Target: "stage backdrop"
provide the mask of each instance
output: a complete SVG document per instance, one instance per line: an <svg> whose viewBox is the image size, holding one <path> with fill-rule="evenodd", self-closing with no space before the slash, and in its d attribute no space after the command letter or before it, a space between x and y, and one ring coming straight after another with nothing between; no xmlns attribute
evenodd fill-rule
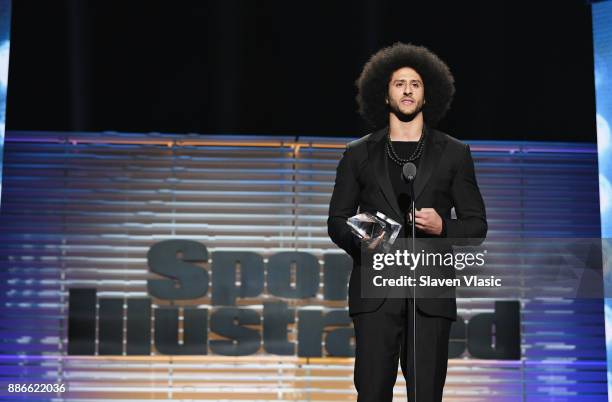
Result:
<svg viewBox="0 0 612 402"><path fill-rule="evenodd" d="M11 4L11 0L0 0L0 198L2 193L2 165L3 147L5 131L6 101L8 78L9 52L10 46L10 26Z"/></svg>
<svg viewBox="0 0 612 402"><path fill-rule="evenodd" d="M612 236L612 153L610 125L612 119L612 1L604 1L592 4L595 72L597 134L599 159L599 180L601 223L601 237L609 240ZM605 315L607 324L606 328L608 357L608 377L610 400L612 402L612 327L612 299L606 299ZM608 290L612 289L612 250L605 248L604 254L606 286Z"/></svg>
<svg viewBox="0 0 612 402"><path fill-rule="evenodd" d="M352 329L345 300L351 261L327 237L326 216L337 164L347 139L281 137L91 133L8 132L5 151L4 188L0 221L1 398L20 398L27 384L52 384L26 396L40 400L133 400L138 399L354 401ZM454 325L445 401L495 402L538 401L605 401L607 397L603 305L602 300L542 299L523 300L461 299L459 305L460 320ZM490 241L503 237L600 237L596 144L470 142L487 208ZM395 390L397 400L405 400L404 381L400 371ZM494 328L517 334L504 345ZM477 330L474 321L489 323Z"/></svg>

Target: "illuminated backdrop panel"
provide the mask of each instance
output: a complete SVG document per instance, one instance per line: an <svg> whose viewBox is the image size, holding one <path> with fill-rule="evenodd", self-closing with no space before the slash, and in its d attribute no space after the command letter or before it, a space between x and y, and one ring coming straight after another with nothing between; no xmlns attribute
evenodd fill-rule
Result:
<svg viewBox="0 0 612 402"><path fill-rule="evenodd" d="M612 148L610 142L610 125L612 121L612 1L603 1L592 4L595 72L597 135L598 146L600 206L601 222L601 237L609 239L612 235ZM605 306L607 347L608 355L608 378L610 399L612 402L612 327L612 299L606 299ZM606 249L604 258L605 287L612 290L612 272L610 268L610 260L612 256L612 250Z"/></svg>
<svg viewBox="0 0 612 402"><path fill-rule="evenodd" d="M9 52L10 48L10 16L11 0L0 0L0 200L1 202L2 188L2 171L3 149L5 131L6 101L8 78Z"/></svg>
<svg viewBox="0 0 612 402"><path fill-rule="evenodd" d="M352 330L345 303L349 260L327 237L326 218L337 163L347 139L96 133L10 132L6 144L4 201L0 217L0 305L3 385L48 382L65 384L68 392L38 396L68 400L192 399L197 400L354 400ZM445 401L495 402L538 401L605 401L607 397L603 309L601 301L544 298L519 301L521 360L509 360L480 356L470 347L479 336L466 329L476 316L496 317L495 299L462 299L459 303L460 324L454 327ZM478 178L487 206L490 242L503 237L599 237L597 156L595 144L471 141ZM158 297L147 281L161 278L159 269L169 268L169 272L185 271L185 263L197 266L191 277L196 284L208 284L208 291L170 300ZM319 280L305 287L299 269L284 270L293 260L316 271ZM400 373L395 390L397 400L405 400L404 381ZM292 289L274 288L275 276L284 275ZM228 286L227 278L213 274L220 265L232 273Z"/></svg>

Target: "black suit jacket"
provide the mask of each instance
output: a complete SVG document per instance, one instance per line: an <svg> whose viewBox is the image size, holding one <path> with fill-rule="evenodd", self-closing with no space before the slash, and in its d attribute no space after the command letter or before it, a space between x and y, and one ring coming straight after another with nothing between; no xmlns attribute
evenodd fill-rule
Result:
<svg viewBox="0 0 612 402"><path fill-rule="evenodd" d="M349 315L377 310L385 298L362 298L360 283L360 243L345 221L359 211L375 213L379 211L400 223L404 220L388 175L385 147L387 127L348 143L337 168L335 184L329 208L328 233L333 242L346 251L354 259L349 284ZM427 136L424 152L421 156L417 175L414 183L416 208L434 208L442 218L446 237L450 239L468 238L484 239L488 229L484 203L476 181L473 162L469 146L445 133L425 126ZM456 319L456 303L454 298L417 298L417 308L429 315ZM417 230L416 237L433 237ZM454 206L457 219L451 219L451 210ZM398 237L408 236L403 227Z"/></svg>

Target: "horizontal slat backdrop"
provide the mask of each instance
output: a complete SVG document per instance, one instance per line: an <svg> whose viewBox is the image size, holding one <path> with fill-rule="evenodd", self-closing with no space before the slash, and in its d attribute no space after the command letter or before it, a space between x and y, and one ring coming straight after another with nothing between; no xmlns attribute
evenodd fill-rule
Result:
<svg viewBox="0 0 612 402"><path fill-rule="evenodd" d="M0 223L0 281L3 399L22 398L23 394L6 394L6 383L64 382L69 391L63 394L29 394L28 399L86 400L179 399L204 400L311 400L322 401L355 400L352 358L306 358L274 356L263 352L240 358L210 354L205 356L97 356L83 357L67 356L67 289L93 286L101 297L147 297L146 280L155 276L148 272L146 254L150 246L165 239L191 239L205 244L210 252L218 250L254 251L267 257L279 251L305 250L322 259L323 253L339 252L326 235L326 215L337 163L347 139L103 133L8 132L6 145ZM491 361L471 359L468 355L450 362L444 401L607 401L603 307L601 303L564 299L522 300L522 361ZM597 156L594 144L578 144L470 141L479 181L487 206L490 239L505 237L599 237ZM460 300L459 313L465 318L493 310L493 300ZM321 298L290 302L290 306L317 306L323 309L346 309L346 303L325 301ZM404 381L400 371L396 385L396 400L405 400ZM261 311L262 299L239 300L239 304ZM212 308L208 297L184 303ZM296 327L291 325L290 340L297 340ZM209 331L209 340L222 338Z"/></svg>

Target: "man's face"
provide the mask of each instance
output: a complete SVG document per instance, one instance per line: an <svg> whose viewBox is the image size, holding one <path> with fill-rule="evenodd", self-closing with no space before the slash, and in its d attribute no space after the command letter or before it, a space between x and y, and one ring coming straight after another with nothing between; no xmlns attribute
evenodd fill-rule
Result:
<svg viewBox="0 0 612 402"><path fill-rule="evenodd" d="M421 112L425 101L424 94L424 87L423 82L419 74L413 69L409 67L404 67L397 70L392 74L388 87L387 102L390 108L391 112L395 114L400 120L405 121L411 120Z"/></svg>

